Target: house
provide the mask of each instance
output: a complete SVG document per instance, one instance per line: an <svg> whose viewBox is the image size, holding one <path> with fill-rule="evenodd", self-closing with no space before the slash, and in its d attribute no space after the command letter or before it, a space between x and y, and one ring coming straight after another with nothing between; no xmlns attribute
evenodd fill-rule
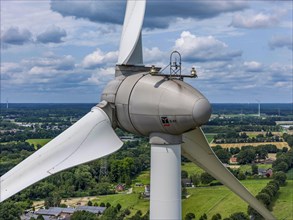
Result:
<svg viewBox="0 0 293 220"><path fill-rule="evenodd" d="M193 185L192 181L190 180L192 179L186 178L182 179L181 180L182 186L185 187L192 187Z"/></svg>
<svg viewBox="0 0 293 220"><path fill-rule="evenodd" d="M269 169L258 168L258 174L259 176L272 177L273 173L273 171L270 167Z"/></svg>
<svg viewBox="0 0 293 220"><path fill-rule="evenodd" d="M145 185L145 190L143 194L145 197L150 197L150 185Z"/></svg>
<svg viewBox="0 0 293 220"><path fill-rule="evenodd" d="M237 164L238 163L237 158L238 157L232 156L229 161L230 164Z"/></svg>
<svg viewBox="0 0 293 220"><path fill-rule="evenodd" d="M125 190L125 185L123 184L118 184L115 188L116 191L120 192Z"/></svg>
<svg viewBox="0 0 293 220"><path fill-rule="evenodd" d="M40 209L33 214L37 215L41 215L45 218L43 219L70 219L70 217L74 212L79 211L87 211L95 214L98 215L102 214L105 211L106 207L88 206L78 206L75 208L67 208L55 207L51 207L48 209Z"/></svg>
<svg viewBox="0 0 293 220"><path fill-rule="evenodd" d="M267 168L266 175L268 177L272 177L273 173L273 171L270 167L268 170Z"/></svg>

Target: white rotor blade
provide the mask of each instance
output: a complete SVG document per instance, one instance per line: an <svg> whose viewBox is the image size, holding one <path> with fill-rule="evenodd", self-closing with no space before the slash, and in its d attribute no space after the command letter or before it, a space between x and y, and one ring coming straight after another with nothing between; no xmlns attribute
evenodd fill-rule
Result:
<svg viewBox="0 0 293 220"><path fill-rule="evenodd" d="M221 182L245 201L252 207L260 213L265 219L270 220L274 220L275 218L264 206L264 205L255 198L238 180L230 171L225 168L221 162L217 157L209 145L201 129L198 128L184 134L183 134L182 155L192 161Z"/></svg>
<svg viewBox="0 0 293 220"><path fill-rule="evenodd" d="M126 10L121 38L120 45L118 61L118 64L122 65L142 65L143 63L142 50L141 33L144 17L145 12L146 0L128 0Z"/></svg>
<svg viewBox="0 0 293 220"><path fill-rule="evenodd" d="M0 189L1 187L0 202L1 202L25 188L44 178L53 174L71 167L97 159L112 153L120 149L123 144L122 142L115 133L111 126L111 122L105 112L101 109L95 106L91 111L73 125L47 144L20 163L2 176L0 178Z"/></svg>

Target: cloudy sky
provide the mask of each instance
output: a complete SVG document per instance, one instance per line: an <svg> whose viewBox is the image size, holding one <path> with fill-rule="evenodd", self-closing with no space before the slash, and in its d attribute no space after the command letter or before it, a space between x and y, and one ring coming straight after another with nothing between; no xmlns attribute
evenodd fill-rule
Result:
<svg viewBox="0 0 293 220"><path fill-rule="evenodd" d="M144 64L165 67L169 62L170 53L174 50L178 50L182 55L184 72L189 73L191 67L196 67L199 78L186 81L202 92L212 103L250 103L259 100L263 103L268 102L292 102L292 84L293 80L292 71L292 1L244 1L222 0L200 1L194 0L182 1L162 0L158 1L148 0L143 32ZM117 61L119 44L126 3L124 0L101 1L97 0L85 1L62 0L16 1L1 1L1 102L43 102L96 103L100 101L100 94L104 87L114 76L114 67Z"/></svg>

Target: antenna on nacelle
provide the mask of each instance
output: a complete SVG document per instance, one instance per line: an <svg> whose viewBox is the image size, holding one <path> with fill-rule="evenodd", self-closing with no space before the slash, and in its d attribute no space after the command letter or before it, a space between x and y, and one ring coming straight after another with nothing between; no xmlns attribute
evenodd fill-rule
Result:
<svg viewBox="0 0 293 220"><path fill-rule="evenodd" d="M181 64L182 66L181 59L181 54L177 51L173 51L170 56L170 60L169 65L168 65L160 71L159 72L160 68L155 67L153 64L149 72L152 75L159 76L163 76L168 79L176 79L183 80L185 77L190 78L197 78L197 76L196 71L194 67L192 67L190 74L183 74L183 76L181 71L182 69ZM168 66L169 68L169 74L167 74L163 73L164 69L165 71Z"/></svg>

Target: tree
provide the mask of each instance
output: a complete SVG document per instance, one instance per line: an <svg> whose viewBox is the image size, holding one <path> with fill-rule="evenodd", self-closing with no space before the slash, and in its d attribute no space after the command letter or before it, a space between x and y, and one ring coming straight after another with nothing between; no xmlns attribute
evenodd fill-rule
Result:
<svg viewBox="0 0 293 220"><path fill-rule="evenodd" d="M93 205L91 200L89 200L87 204L88 206L92 206Z"/></svg>
<svg viewBox="0 0 293 220"><path fill-rule="evenodd" d="M106 207L104 202L103 201L100 205L100 207Z"/></svg>
<svg viewBox="0 0 293 220"><path fill-rule="evenodd" d="M89 212L82 210L84 211L78 211L74 212L70 219L73 220L95 220L99 219L97 217L94 213Z"/></svg>
<svg viewBox="0 0 293 220"><path fill-rule="evenodd" d="M201 174L201 181L203 184L207 184L211 183L214 179L211 175L206 172L205 172Z"/></svg>
<svg viewBox="0 0 293 220"><path fill-rule="evenodd" d="M198 186L200 183L200 176L197 174L195 174L191 176L192 183L196 186Z"/></svg>
<svg viewBox="0 0 293 220"><path fill-rule="evenodd" d="M240 171L237 176L238 179L241 180L245 180L246 179L246 175L242 172Z"/></svg>
<svg viewBox="0 0 293 220"><path fill-rule="evenodd" d="M241 164L247 164L252 162L255 158L255 151L252 149L243 149L245 150L241 150L237 155L237 159L240 165Z"/></svg>
<svg viewBox="0 0 293 220"><path fill-rule="evenodd" d="M103 214L100 219L103 220L110 220L117 219L117 211L115 207L110 207L106 209L103 213Z"/></svg>
<svg viewBox="0 0 293 220"><path fill-rule="evenodd" d="M193 213L187 213L184 219L186 220L190 220L195 219L195 214Z"/></svg>
<svg viewBox="0 0 293 220"><path fill-rule="evenodd" d="M131 213L129 209L125 209L124 212L125 215L130 215L130 213Z"/></svg>
<svg viewBox="0 0 293 220"><path fill-rule="evenodd" d="M260 201L267 207L269 206L271 202L271 198L270 197L267 193L262 192L260 193L255 197Z"/></svg>
<svg viewBox="0 0 293 220"><path fill-rule="evenodd" d="M288 169L288 164L286 162L282 161L280 161L280 162L274 165L273 167L274 171L281 171L286 172Z"/></svg>
<svg viewBox="0 0 293 220"><path fill-rule="evenodd" d="M241 212L237 212L235 213L231 215L230 214L230 219L233 220L249 220L249 218L245 213Z"/></svg>
<svg viewBox="0 0 293 220"><path fill-rule="evenodd" d="M188 172L184 170L182 170L181 173L181 178L184 179L188 178Z"/></svg>
<svg viewBox="0 0 293 220"><path fill-rule="evenodd" d="M38 215L37 219L35 220L44 220L44 217L42 215Z"/></svg>
<svg viewBox="0 0 293 220"><path fill-rule="evenodd" d="M220 214L218 212L217 214L213 215L211 220L221 220L222 218Z"/></svg>
<svg viewBox="0 0 293 220"><path fill-rule="evenodd" d="M119 202L116 206L117 211L120 211L122 206L121 205Z"/></svg>
<svg viewBox="0 0 293 220"><path fill-rule="evenodd" d="M251 167L252 172L253 176L254 174L258 174L258 166L255 164L254 163Z"/></svg>
<svg viewBox="0 0 293 220"><path fill-rule="evenodd" d="M16 220L20 219L19 215L20 216L22 212L21 208L17 205L14 204L14 202L10 202L6 201L8 202L0 203L0 219L7 220Z"/></svg>
<svg viewBox="0 0 293 220"><path fill-rule="evenodd" d="M278 181L278 182L280 186L284 186L286 181L287 177L285 173L281 171L277 172L276 171L273 175L274 180Z"/></svg>
<svg viewBox="0 0 293 220"><path fill-rule="evenodd" d="M207 216L205 212L200 218L199 220L207 220Z"/></svg>
<svg viewBox="0 0 293 220"><path fill-rule="evenodd" d="M220 150L216 150L215 153L219 159L220 159L222 163L228 163L231 156L231 152L230 154L227 150L223 149L218 149Z"/></svg>

